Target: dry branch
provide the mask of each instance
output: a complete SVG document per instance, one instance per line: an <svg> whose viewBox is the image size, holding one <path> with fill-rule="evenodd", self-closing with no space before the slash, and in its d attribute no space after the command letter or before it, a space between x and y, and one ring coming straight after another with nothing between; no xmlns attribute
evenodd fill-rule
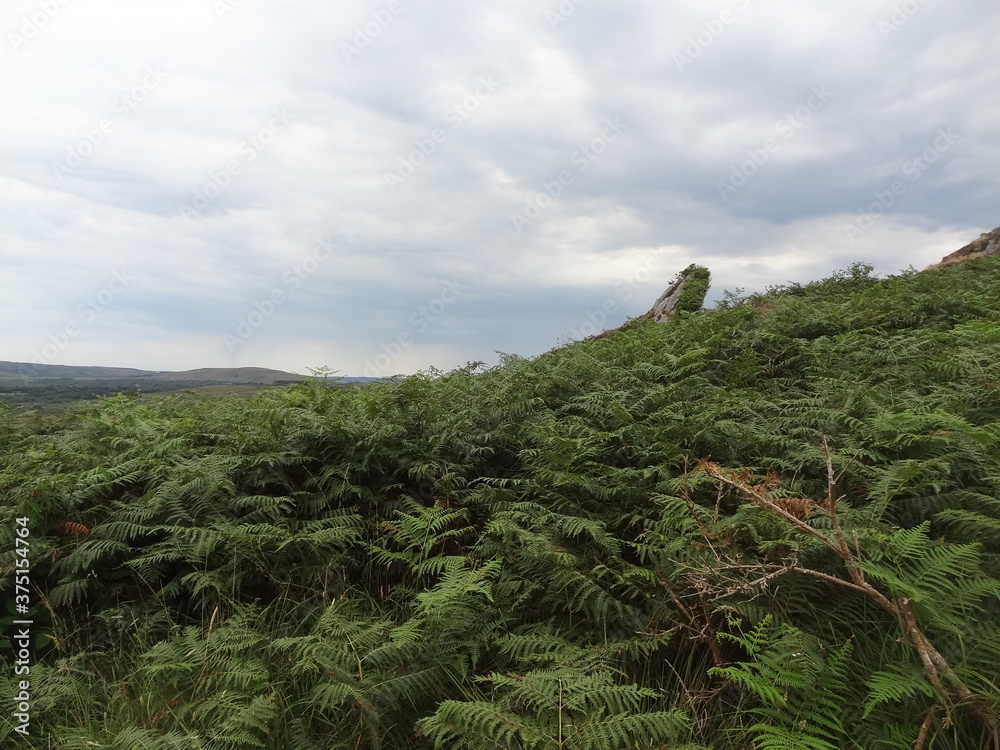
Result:
<svg viewBox="0 0 1000 750"><path fill-rule="evenodd" d="M925 674L939 695L939 704L945 711L944 725L951 725L950 701L966 702L990 731L995 747L1000 750L1000 719L982 697L974 694L955 672L919 626L907 598L891 598L867 581L840 523L837 507L836 481L829 447L824 435L822 443L827 469L827 497L815 504L829 517L833 531L833 538L815 528L785 508L770 492L777 486L772 478L755 485L750 484L749 477L744 473L728 470L706 459L698 461L698 467L715 479L738 490L755 504L772 511L800 531L816 539L836 553L846 566L849 580L792 564L777 567L766 575L724 594L728 595L763 584L783 573L800 573L861 592L901 623L908 636L909 643L919 657ZM947 679L947 687L941 678L943 674ZM734 569L745 566L726 566Z"/></svg>

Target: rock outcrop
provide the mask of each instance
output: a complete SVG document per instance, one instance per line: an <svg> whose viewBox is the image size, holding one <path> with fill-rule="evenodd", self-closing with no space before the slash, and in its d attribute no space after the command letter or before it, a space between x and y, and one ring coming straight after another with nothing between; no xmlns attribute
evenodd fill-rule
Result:
<svg viewBox="0 0 1000 750"><path fill-rule="evenodd" d="M680 311L694 312L701 309L710 285L710 271L705 267L692 264L679 273L647 313L630 320L617 328L606 330L588 338L600 339L609 337L640 320L652 319L658 322L664 322Z"/></svg>
<svg viewBox="0 0 1000 750"><path fill-rule="evenodd" d="M678 311L686 311L693 312L701 309L710 284L710 273L707 268L692 264L679 273L677 277L656 301L650 310L639 319L652 319L658 322L663 322L667 320Z"/></svg>
<svg viewBox="0 0 1000 750"><path fill-rule="evenodd" d="M1000 226L990 232L981 234L979 238L956 251L946 256L937 264L932 267L943 267L959 263L976 258L1000 253Z"/></svg>

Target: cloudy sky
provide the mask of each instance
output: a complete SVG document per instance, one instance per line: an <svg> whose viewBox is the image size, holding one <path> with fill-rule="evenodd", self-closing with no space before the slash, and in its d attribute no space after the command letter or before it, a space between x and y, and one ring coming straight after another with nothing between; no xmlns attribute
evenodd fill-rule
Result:
<svg viewBox="0 0 1000 750"><path fill-rule="evenodd" d="M1000 10L984 0L438 0L280 0L6 0L0 7L0 293L0 360L167 369L257 365L301 372L326 365L346 375L382 375L497 361L496 350L528 357L645 312L678 271L694 261L713 271L712 301L726 291L821 278L862 259L884 274L924 267L1000 223Z"/></svg>

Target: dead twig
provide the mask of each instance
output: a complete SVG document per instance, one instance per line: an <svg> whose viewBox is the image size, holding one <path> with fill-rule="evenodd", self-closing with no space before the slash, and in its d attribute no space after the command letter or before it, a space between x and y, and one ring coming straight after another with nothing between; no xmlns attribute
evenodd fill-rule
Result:
<svg viewBox="0 0 1000 750"><path fill-rule="evenodd" d="M764 576L718 596L722 598L763 584L780 575L793 572L813 577L860 592L897 620L903 626L911 646L918 653L925 675L940 697L939 705L945 711L944 724L949 727L952 722L949 704L955 699L968 704L990 731L995 746L1000 750L1000 720L991 706L969 689L919 626L908 598L892 599L867 581L855 553L851 548L840 522L837 505L842 496L837 496L836 485L838 477L834 472L831 452L824 434L822 440L827 472L827 497L816 503L830 519L834 536L824 533L785 508L771 493L776 487L775 478L770 477L758 485L750 485L748 474L727 470L705 458L698 462L698 468L720 482L736 489L757 505L768 509L805 534L823 543L842 560L847 570L849 580L793 564L778 566ZM727 566L736 570L742 566ZM947 686L941 677L947 678Z"/></svg>

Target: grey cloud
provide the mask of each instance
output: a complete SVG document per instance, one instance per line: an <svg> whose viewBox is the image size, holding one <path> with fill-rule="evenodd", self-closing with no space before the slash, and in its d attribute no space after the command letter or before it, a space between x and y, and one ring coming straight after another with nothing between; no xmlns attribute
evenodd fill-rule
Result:
<svg viewBox="0 0 1000 750"><path fill-rule="evenodd" d="M644 312L677 270L697 260L713 267L715 300L723 288L808 280L867 257L884 273L951 250L997 224L995 179L1000 163L999 13L971 0L914 0L916 12L897 14L894 3L725 0L710 3L484 2L401 0L387 23L388 0L345 7L305 0L275 5L238 2L221 19L207 0L149 8L112 0L69 5L22 50L0 49L0 93L17 114L0 124L0 187L6 194L0 220L0 289L13 303L2 316L0 359L25 359L109 269L126 263L138 281L59 355L59 363L121 365L161 369L252 363L300 371L323 363L356 375L384 344L414 327L409 318L435 298L442 280L459 278L470 287L393 362L411 369L494 359L493 350L530 355L547 350L615 293L615 285L644 254L669 245L668 264L616 309L607 326ZM61 183L51 166L110 113L116 98L139 84L148 65L163 65L168 77ZM289 291L282 275L328 234L342 244L232 353L221 338L275 289ZM250 160L245 141L267 126L276 107L295 118ZM805 104L816 86L833 94L786 138L778 124ZM905 186L858 237L844 231L896 182ZM628 126L592 160L580 154L600 137L609 117ZM500 83L455 125L454 107L473 96L483 77ZM957 137L915 176L913 164L948 127ZM757 154L743 185L724 197L718 187ZM207 191L219 193L191 218L180 211ZM0 18L12 29L33 5L27 3ZM513 215L538 212L520 232ZM386 178L412 170L395 186Z"/></svg>

